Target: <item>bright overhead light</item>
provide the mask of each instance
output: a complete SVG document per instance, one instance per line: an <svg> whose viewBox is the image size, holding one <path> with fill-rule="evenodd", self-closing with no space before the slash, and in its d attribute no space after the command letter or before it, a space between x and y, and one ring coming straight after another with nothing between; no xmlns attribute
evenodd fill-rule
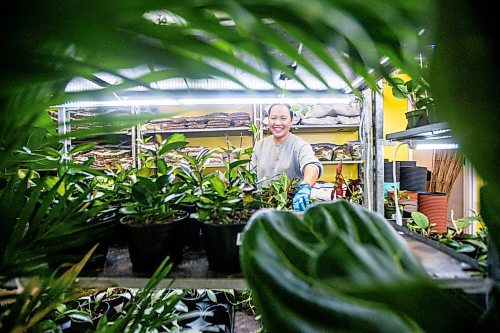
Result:
<svg viewBox="0 0 500 333"><path fill-rule="evenodd" d="M147 106L151 105L164 106L195 105L227 105L233 104L242 105L265 104L279 103L296 104L320 104L343 103L348 103L352 100L352 96L326 97L299 97L295 98L267 97L229 97L207 98L191 98L151 99L137 100L127 99L104 101L82 101L68 102L54 107L95 107L140 106Z"/></svg>

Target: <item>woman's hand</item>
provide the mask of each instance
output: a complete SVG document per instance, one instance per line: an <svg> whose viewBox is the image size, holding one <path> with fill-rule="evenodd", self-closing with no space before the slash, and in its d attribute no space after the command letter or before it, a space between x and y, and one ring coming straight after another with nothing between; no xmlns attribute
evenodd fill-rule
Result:
<svg viewBox="0 0 500 333"><path fill-rule="evenodd" d="M311 191L311 186L310 186L306 184L302 184L299 188L293 199L293 208L296 210L301 212L305 210L310 204L309 199L310 199Z"/></svg>

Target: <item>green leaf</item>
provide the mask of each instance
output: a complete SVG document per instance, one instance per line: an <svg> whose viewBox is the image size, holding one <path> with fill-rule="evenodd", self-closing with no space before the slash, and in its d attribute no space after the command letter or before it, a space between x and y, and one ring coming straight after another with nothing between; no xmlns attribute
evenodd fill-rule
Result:
<svg viewBox="0 0 500 333"><path fill-rule="evenodd" d="M469 227L472 223L472 221L465 221L460 219L455 223L457 228L459 229L463 229Z"/></svg>
<svg viewBox="0 0 500 333"><path fill-rule="evenodd" d="M168 168L166 164L165 160L164 160L160 158L156 160L156 164L159 173L164 175L168 173Z"/></svg>
<svg viewBox="0 0 500 333"><path fill-rule="evenodd" d="M157 185L154 182L147 178L140 178L132 187L132 194L133 198L143 205L148 206L152 205L154 196L158 193Z"/></svg>
<svg viewBox="0 0 500 333"><path fill-rule="evenodd" d="M203 196L203 195L199 197L199 200L202 200L200 201L206 204L214 204L214 201L207 197L208 196Z"/></svg>
<svg viewBox="0 0 500 333"><path fill-rule="evenodd" d="M248 159L241 159L243 160L238 160L230 163L229 166L229 170L232 170L241 165L244 165L249 163L251 161Z"/></svg>
<svg viewBox="0 0 500 333"><path fill-rule="evenodd" d="M218 176L214 176L210 178L210 182L215 190L219 196L224 196L225 190L225 186L224 182L217 177Z"/></svg>
<svg viewBox="0 0 500 333"><path fill-rule="evenodd" d="M482 241L471 239L464 239L463 242L472 244L475 247L481 250L486 252L487 250L487 245Z"/></svg>
<svg viewBox="0 0 500 333"><path fill-rule="evenodd" d="M461 244L463 245L459 245L455 250L458 252L462 252L467 253L474 252L476 250L475 247L469 244Z"/></svg>
<svg viewBox="0 0 500 333"><path fill-rule="evenodd" d="M421 230L426 230L429 225L429 221L427 217L423 214L419 212L412 212L411 214L412 218L419 228Z"/></svg>
<svg viewBox="0 0 500 333"><path fill-rule="evenodd" d="M161 156L171 151L173 151L185 146L189 143L187 142L184 134L175 133L168 137L165 143L161 149L160 148L159 155Z"/></svg>

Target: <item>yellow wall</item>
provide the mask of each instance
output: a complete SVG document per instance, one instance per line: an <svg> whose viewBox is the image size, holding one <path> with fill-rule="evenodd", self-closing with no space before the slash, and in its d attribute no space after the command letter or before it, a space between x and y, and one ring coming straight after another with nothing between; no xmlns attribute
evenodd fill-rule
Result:
<svg viewBox="0 0 500 333"><path fill-rule="evenodd" d="M407 100L401 99L397 99L393 96L390 85L389 87L384 80L383 87L383 102L384 108L383 113L383 117L384 129L383 127L384 137L388 133L398 132L406 129L407 121L405 115L408 107ZM398 150L396 160L408 160L409 158L407 145L402 145ZM384 146L384 158L388 159L392 162L395 149L399 143L397 143L393 146ZM403 79L407 79L404 76Z"/></svg>

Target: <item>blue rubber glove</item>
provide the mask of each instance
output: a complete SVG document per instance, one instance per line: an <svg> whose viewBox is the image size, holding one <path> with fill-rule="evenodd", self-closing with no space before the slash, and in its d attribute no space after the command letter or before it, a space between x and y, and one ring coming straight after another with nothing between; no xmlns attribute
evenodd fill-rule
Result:
<svg viewBox="0 0 500 333"><path fill-rule="evenodd" d="M299 188L293 199L293 208L297 211L301 212L305 210L310 204L309 200L311 193L311 186L310 186L306 184L302 184Z"/></svg>

